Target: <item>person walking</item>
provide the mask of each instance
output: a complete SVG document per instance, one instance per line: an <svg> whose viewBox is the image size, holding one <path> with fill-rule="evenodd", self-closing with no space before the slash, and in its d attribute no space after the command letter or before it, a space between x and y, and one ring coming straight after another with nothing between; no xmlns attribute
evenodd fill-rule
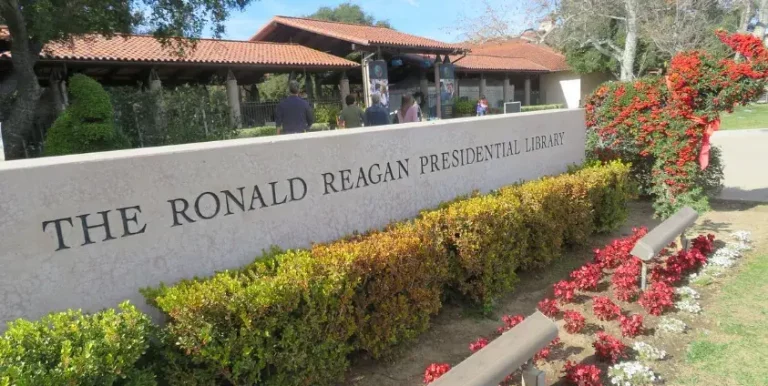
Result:
<svg viewBox="0 0 768 386"><path fill-rule="evenodd" d="M403 94L401 101L401 107L397 113L398 123L419 122L420 120L420 110L417 104L415 104L413 99L410 94Z"/></svg>
<svg viewBox="0 0 768 386"><path fill-rule="evenodd" d="M275 121L277 128L277 134L290 134L306 132L314 122L314 115L312 109L307 101L298 96L300 89L298 81L292 80L289 83L289 91L290 95L281 101L276 108Z"/></svg>
<svg viewBox="0 0 768 386"><path fill-rule="evenodd" d="M339 122L340 128L353 128L362 127L365 120L364 112L356 103L356 98L352 95L348 95L345 97L346 107L342 111L339 117Z"/></svg>
<svg viewBox="0 0 768 386"><path fill-rule="evenodd" d="M372 101L372 105L365 110L365 126L373 126L386 125L390 124L389 117L389 113L386 108L382 104L380 95L375 94L371 96Z"/></svg>

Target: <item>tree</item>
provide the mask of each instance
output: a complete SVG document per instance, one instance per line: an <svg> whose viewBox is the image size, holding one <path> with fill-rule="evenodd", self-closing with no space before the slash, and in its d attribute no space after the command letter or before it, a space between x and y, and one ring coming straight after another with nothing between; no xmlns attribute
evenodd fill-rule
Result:
<svg viewBox="0 0 768 386"><path fill-rule="evenodd" d="M681 50L714 46L716 39L712 37L715 27L722 27L724 16L734 7L733 3L746 0L525 0L524 5L525 12L503 3L497 4L489 0L484 0L484 6L478 17L459 19L465 36L469 41L483 41L492 39L513 37L520 33L519 25L533 25L541 23L536 34L525 33L535 41L544 42L557 48L564 52L571 67L580 72L610 71L623 80L633 79L651 68L657 67ZM521 14L527 15L523 23L519 20Z"/></svg>
<svg viewBox="0 0 768 386"><path fill-rule="evenodd" d="M29 136L33 128L33 122L39 99L42 93L34 68L43 47L50 42L70 42L75 38L95 33L111 37L121 33L128 33L139 27L152 31L169 49L174 49L182 55L188 49L194 49L194 40L173 39L173 37L198 38L206 27L210 25L214 36L220 36L224 31L224 23L232 9L242 9L254 0L190 0L186 1L166 0L86 0L70 1L48 0L0 0L0 18L7 24L12 41L11 50L12 72L0 85L0 103L11 105L10 111L3 116L3 133L6 159L24 158L24 142Z"/></svg>
<svg viewBox="0 0 768 386"><path fill-rule="evenodd" d="M331 21L372 26L376 26L392 28L387 20L377 20L371 15L366 13L359 5L347 2L339 5L334 8L328 7L321 7L314 13L308 16L310 18Z"/></svg>

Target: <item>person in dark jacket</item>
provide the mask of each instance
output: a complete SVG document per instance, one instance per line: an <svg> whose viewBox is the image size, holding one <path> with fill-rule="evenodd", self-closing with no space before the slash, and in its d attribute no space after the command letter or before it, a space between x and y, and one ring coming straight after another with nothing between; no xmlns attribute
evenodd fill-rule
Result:
<svg viewBox="0 0 768 386"><path fill-rule="evenodd" d="M276 109L275 121L277 128L277 134L283 134L302 133L307 131L314 122L314 115L309 103L305 100L299 97L299 85L297 81L293 80L289 82L289 89L290 95L279 103Z"/></svg>
<svg viewBox="0 0 768 386"><path fill-rule="evenodd" d="M381 103L380 96L376 94L371 95L372 105L366 109L365 114L365 126L374 126L385 125L390 124L389 113L385 107Z"/></svg>

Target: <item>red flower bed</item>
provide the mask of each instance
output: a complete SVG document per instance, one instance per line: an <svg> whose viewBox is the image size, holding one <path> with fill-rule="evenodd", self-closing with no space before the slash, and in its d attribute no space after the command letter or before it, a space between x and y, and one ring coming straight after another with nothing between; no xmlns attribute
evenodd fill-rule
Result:
<svg viewBox="0 0 768 386"><path fill-rule="evenodd" d="M441 376L448 372L451 368L450 364L444 363L433 363L426 368L423 380L424 384L428 384L436 380Z"/></svg>
<svg viewBox="0 0 768 386"><path fill-rule="evenodd" d="M626 261L621 264L615 271L611 280L613 286L616 294L617 298L623 301L630 301L636 297L639 291L639 283L642 266L642 261L635 257L629 257Z"/></svg>
<svg viewBox="0 0 768 386"><path fill-rule="evenodd" d="M569 385L582 386L602 386L602 383L600 379L601 370L594 365L577 364L570 361L567 361L564 366L565 377L566 381Z"/></svg>
<svg viewBox="0 0 768 386"><path fill-rule="evenodd" d="M621 315L621 308L606 297L593 297L593 311L596 317L600 320L605 321L612 320Z"/></svg>
<svg viewBox="0 0 768 386"><path fill-rule="evenodd" d="M555 318L560 311L557 305L557 302L553 299L544 299L538 303L538 309L545 315L551 318Z"/></svg>
<svg viewBox="0 0 768 386"><path fill-rule="evenodd" d="M665 77L645 77L632 82L612 82L601 85L586 102L587 122L590 133L598 138L596 147L591 149L595 156L604 161L619 159L631 162L643 186L644 193L652 194L655 198L654 207L658 216L666 217L685 205L701 208L708 206L704 189L697 189L697 183L706 176L705 171L709 163L710 137L719 128L720 112L731 111L736 103L746 104L763 94L768 74L768 52L758 37L747 35L717 32L721 41L746 57L747 61L737 62L732 58L719 59L704 51L683 52L673 56Z"/></svg>
<svg viewBox="0 0 768 386"><path fill-rule="evenodd" d="M578 289L587 291L596 290L603 275L603 271L601 265L594 263L596 264L586 264L570 274L574 286Z"/></svg>
<svg viewBox="0 0 768 386"><path fill-rule="evenodd" d="M643 323L643 316L638 314L633 314L635 315L627 316L621 315L619 320L622 332L622 336L627 337L635 337L643 333L644 328Z"/></svg>
<svg viewBox="0 0 768 386"><path fill-rule="evenodd" d="M596 357L601 360L612 364L616 363L619 359L626 358L627 346L623 344L620 340L602 331L597 333L597 340L593 343L596 353Z"/></svg>
<svg viewBox="0 0 768 386"><path fill-rule="evenodd" d="M664 282L655 282L642 294L638 302L646 311L652 315L659 316L674 305L674 289L668 284Z"/></svg>
<svg viewBox="0 0 768 386"><path fill-rule="evenodd" d="M505 315L501 317L504 325L498 328L497 331L500 334L510 330L523 321L526 318L522 315Z"/></svg>
<svg viewBox="0 0 768 386"><path fill-rule="evenodd" d="M553 286L555 298L559 300L563 303L569 303L573 301L575 293L576 286L574 282L563 280L561 280Z"/></svg>
<svg viewBox="0 0 768 386"><path fill-rule="evenodd" d="M572 334L578 333L585 327L586 321L583 315L576 311L569 311L564 312L565 327L566 331Z"/></svg>
<svg viewBox="0 0 768 386"><path fill-rule="evenodd" d="M488 339L484 338L480 337L482 338L478 338L475 342L470 343L469 348L472 353L474 353L478 351L487 346L489 342Z"/></svg>

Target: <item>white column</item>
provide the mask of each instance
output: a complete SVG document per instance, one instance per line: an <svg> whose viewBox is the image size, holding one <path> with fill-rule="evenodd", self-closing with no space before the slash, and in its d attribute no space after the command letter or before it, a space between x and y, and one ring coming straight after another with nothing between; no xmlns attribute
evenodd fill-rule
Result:
<svg viewBox="0 0 768 386"><path fill-rule="evenodd" d="M340 82L340 89L342 106L345 106L345 102L346 96L350 94L350 89L349 80L347 76L346 72L342 72L342 74Z"/></svg>
<svg viewBox="0 0 768 386"><path fill-rule="evenodd" d="M150 72L149 79L149 90L153 92L161 90L162 86L161 80L160 80L159 76L155 70L156 69L152 69Z"/></svg>
<svg viewBox="0 0 768 386"><path fill-rule="evenodd" d="M511 93L510 90L510 78L508 73L505 73L504 77L503 86L503 97L504 103L510 102L514 100L514 95L513 90Z"/></svg>
<svg viewBox="0 0 768 386"><path fill-rule="evenodd" d="M484 73L480 73L479 90L480 97L486 96L487 98L486 91L486 79Z"/></svg>
<svg viewBox="0 0 768 386"><path fill-rule="evenodd" d="M237 80L230 69L227 74L226 85L227 98L230 109L230 124L234 127L240 128L241 126L240 95Z"/></svg>
<svg viewBox="0 0 768 386"><path fill-rule="evenodd" d="M441 103L440 73L439 68L440 70L440 58L437 54L434 66L435 83L436 97L436 119L441 119Z"/></svg>
<svg viewBox="0 0 768 386"><path fill-rule="evenodd" d="M525 90L524 98L524 102L523 104L527 106L531 104L531 80L530 76L526 76L524 86L524 92Z"/></svg>

